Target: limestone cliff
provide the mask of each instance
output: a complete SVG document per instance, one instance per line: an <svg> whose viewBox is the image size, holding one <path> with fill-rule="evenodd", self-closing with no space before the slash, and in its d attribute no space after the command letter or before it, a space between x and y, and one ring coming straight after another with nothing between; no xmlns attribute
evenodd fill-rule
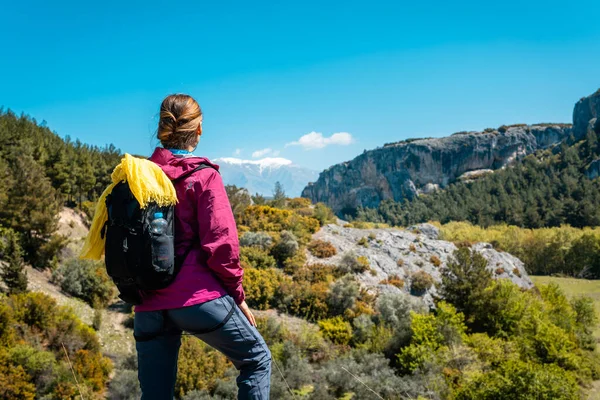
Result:
<svg viewBox="0 0 600 400"><path fill-rule="evenodd" d="M412 140L389 144L377 149L365 152L351 161L335 165L322 172L316 182L307 186L301 194L315 202L324 202L338 212L360 206L375 207L384 199L400 200L413 197L422 191L429 192L439 187L444 187L469 172L502 168L532 152L554 145L569 136L571 132L571 126L562 124L527 125L504 126L495 130L489 129L483 132L463 132L442 138Z"/></svg>
<svg viewBox="0 0 600 400"><path fill-rule="evenodd" d="M351 161L335 165L322 172L316 182L309 184L304 190L301 196L309 198L314 202L325 202L337 212L351 211L359 206L377 207L382 200L391 199L397 201L440 189L457 180L468 181L481 178L499 168L503 168L533 152L553 146L572 135L577 139L582 139L591 128L600 131L600 89L593 94L576 102L573 113L573 124L551 124L502 126L497 129L487 129L483 132L461 132L448 137L429 139L415 139L389 144L371 151L366 151ZM588 176L597 176L598 165L593 165L588 172Z"/></svg>

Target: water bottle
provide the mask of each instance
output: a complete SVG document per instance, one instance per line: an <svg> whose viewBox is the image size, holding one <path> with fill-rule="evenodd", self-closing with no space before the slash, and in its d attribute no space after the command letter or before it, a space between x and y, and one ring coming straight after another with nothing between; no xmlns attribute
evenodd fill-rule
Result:
<svg viewBox="0 0 600 400"><path fill-rule="evenodd" d="M157 212L154 214L154 218L152 221L150 225L150 230L152 234L160 235L168 233L167 232L168 227L168 223L163 217L163 213L161 212Z"/></svg>

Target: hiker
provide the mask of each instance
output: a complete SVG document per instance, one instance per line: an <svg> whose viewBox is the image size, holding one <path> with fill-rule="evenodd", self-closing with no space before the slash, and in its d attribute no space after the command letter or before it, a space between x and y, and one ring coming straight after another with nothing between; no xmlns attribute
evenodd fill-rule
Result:
<svg viewBox="0 0 600 400"><path fill-rule="evenodd" d="M143 400L173 400L177 369L177 360L183 331L192 334L224 354L238 370L238 399L268 399L270 390L271 354L264 340L256 329L256 321L246 302L242 283L243 271L240 265L237 229L229 201L217 166L207 159L193 154L202 133L202 112L197 102L190 96L179 94L166 97L161 104L157 136L163 146L156 149L148 161L127 155L113 173L113 184L100 199L90 234L82 252L83 258L96 258L103 254L106 240L106 268L121 292L121 298L135 305L134 333L138 358L138 374ZM174 275L166 287L154 290L137 290L141 278L119 280L117 269L129 270L128 257L138 257L141 252L132 250L155 246L160 250L151 250L150 261L134 263L146 266L171 260L178 267L164 270ZM149 227L138 231L157 230L150 239L161 242L145 246L134 244L141 235L129 235L134 229L123 229L115 220L118 207L124 200L114 200L124 190L142 211L152 215L137 220L151 219ZM145 204L152 201L160 208L161 212L149 212ZM170 228L174 230L174 245L166 246L173 237L159 230ZM170 201L174 214L165 207ZM153 283L160 288L160 278ZM118 236L123 230L125 237ZM127 180L128 188L122 185Z"/></svg>

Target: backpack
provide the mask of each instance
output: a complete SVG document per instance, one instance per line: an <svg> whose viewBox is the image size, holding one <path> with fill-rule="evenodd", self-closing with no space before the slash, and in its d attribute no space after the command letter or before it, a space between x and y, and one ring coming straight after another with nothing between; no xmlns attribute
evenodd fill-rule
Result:
<svg viewBox="0 0 600 400"><path fill-rule="evenodd" d="M175 209L174 205L161 207L155 203L151 203L143 210L130 189L126 180L117 184L106 198L106 205L108 217L103 229L102 236L106 238L105 245L105 263L107 272L119 290L119 297L126 302L132 304L141 304L141 298L140 291L158 290L166 287L174 280L190 250L193 246L187 249L183 256L175 258L174 237L174 219ZM160 233L153 233L151 229L153 220L160 216L156 213L162 213L162 218L166 221ZM196 168L173 180L173 184L180 181L199 170L213 167L207 164L202 164Z"/></svg>

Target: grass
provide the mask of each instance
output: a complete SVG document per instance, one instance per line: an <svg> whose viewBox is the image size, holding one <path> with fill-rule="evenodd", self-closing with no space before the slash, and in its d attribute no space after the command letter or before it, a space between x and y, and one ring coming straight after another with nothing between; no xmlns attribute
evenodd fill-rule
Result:
<svg viewBox="0 0 600 400"><path fill-rule="evenodd" d="M530 277L535 285L543 285L551 283L556 283L565 293L569 297L573 297L583 295L587 296L593 299L596 311L599 320L600 322L600 280L590 280L570 278L564 278L544 276L530 276ZM600 381L595 381L586 392L586 396L587 400L600 400ZM599 344L595 350L600 353L600 324L597 324L594 334Z"/></svg>

